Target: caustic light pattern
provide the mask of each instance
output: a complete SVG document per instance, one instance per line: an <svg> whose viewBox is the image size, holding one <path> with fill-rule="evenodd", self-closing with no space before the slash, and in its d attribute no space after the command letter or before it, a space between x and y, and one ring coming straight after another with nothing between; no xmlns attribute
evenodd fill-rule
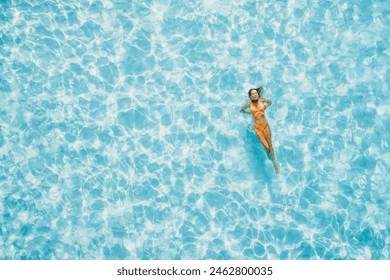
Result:
<svg viewBox="0 0 390 280"><path fill-rule="evenodd" d="M390 230L389 133L389 1L235 1L209 0L200 1L50 0L2 0L0 8L0 259L389 259ZM273 101L266 111L280 173L275 175L272 164L252 130L250 116L239 113L239 109L248 99L247 90L264 85L264 97Z"/></svg>

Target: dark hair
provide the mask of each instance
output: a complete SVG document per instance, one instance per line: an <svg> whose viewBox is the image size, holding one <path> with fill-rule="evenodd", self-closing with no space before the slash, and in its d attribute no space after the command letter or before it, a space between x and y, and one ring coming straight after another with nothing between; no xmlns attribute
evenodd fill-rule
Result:
<svg viewBox="0 0 390 280"><path fill-rule="evenodd" d="M264 91L263 86L261 86L257 88L252 88L248 91L248 95L249 97L251 96L251 92L252 90L256 90L258 92L259 96L260 97L263 91Z"/></svg>

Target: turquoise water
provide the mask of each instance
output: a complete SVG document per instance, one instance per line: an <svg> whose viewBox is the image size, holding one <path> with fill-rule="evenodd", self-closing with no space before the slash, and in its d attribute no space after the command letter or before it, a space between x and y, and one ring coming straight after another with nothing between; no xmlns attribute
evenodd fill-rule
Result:
<svg viewBox="0 0 390 280"><path fill-rule="evenodd" d="M214 0L194 1L151 1L1 0L0 9L0 259L390 259L389 100L389 47L390 5L388 1L231 1ZM269 160L251 128L251 117L239 113L240 107L248 101L247 90L260 85L265 86L264 96L274 103L266 110L280 172L277 176Z"/></svg>

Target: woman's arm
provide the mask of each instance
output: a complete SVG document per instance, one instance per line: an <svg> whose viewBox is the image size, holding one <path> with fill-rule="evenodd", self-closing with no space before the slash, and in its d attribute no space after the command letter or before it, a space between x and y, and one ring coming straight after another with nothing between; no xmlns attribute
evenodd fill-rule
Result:
<svg viewBox="0 0 390 280"><path fill-rule="evenodd" d="M271 105L272 104L271 100L265 99L264 98L265 108L265 109Z"/></svg>
<svg viewBox="0 0 390 280"><path fill-rule="evenodd" d="M247 102L245 105L241 107L240 112L246 114L251 114L251 113L246 111L245 109L249 107Z"/></svg>

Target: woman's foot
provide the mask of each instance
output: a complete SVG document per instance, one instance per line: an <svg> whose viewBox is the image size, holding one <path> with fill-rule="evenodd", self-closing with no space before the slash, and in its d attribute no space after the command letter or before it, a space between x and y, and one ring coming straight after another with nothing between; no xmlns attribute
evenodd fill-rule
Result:
<svg viewBox="0 0 390 280"><path fill-rule="evenodd" d="M279 172L279 170L276 164L276 162L273 162L274 168L277 175Z"/></svg>

